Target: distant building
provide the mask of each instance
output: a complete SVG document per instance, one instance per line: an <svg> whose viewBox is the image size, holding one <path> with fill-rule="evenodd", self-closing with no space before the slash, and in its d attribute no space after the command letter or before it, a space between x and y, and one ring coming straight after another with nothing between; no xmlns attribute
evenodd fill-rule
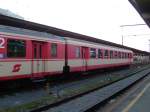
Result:
<svg viewBox="0 0 150 112"><path fill-rule="evenodd" d="M24 19L24 18L8 10L4 9L1 9L0 7L0 14L12 17L20 19Z"/></svg>

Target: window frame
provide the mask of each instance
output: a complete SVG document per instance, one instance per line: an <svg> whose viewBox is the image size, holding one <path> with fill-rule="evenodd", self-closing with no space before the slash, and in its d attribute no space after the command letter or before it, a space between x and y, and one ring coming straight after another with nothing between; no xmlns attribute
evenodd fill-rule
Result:
<svg viewBox="0 0 150 112"><path fill-rule="evenodd" d="M57 58L58 56L58 44L56 43L51 43L50 48L51 49L50 54L51 58ZM56 49L55 54L56 55L51 54L53 53L52 49L52 45L56 45L55 49L56 47L55 51Z"/></svg>
<svg viewBox="0 0 150 112"><path fill-rule="evenodd" d="M112 49L111 51L110 49L110 59L113 59L114 58L113 54L114 54Z"/></svg>
<svg viewBox="0 0 150 112"><path fill-rule="evenodd" d="M81 58L81 50L79 46L76 46L75 49L75 58Z"/></svg>
<svg viewBox="0 0 150 112"><path fill-rule="evenodd" d="M104 49L104 58L107 59L109 58L109 50L108 49ZM107 57L105 54L106 50L107 52Z"/></svg>
<svg viewBox="0 0 150 112"><path fill-rule="evenodd" d="M114 51L114 58L117 59L118 59L118 51Z"/></svg>
<svg viewBox="0 0 150 112"><path fill-rule="evenodd" d="M96 48L90 48L90 54L90 58L94 58L95 60L97 53L96 52ZM95 53L94 57L91 57L92 55L91 54L91 50L93 49Z"/></svg>
<svg viewBox="0 0 150 112"><path fill-rule="evenodd" d="M122 52L120 51L118 51L118 59L121 59L122 57Z"/></svg>
<svg viewBox="0 0 150 112"><path fill-rule="evenodd" d="M103 49L98 48L100 49L98 49L98 54L97 54L99 59L103 59L104 56ZM100 52L99 53L99 51L100 51ZM101 54L101 55L100 56L100 54Z"/></svg>
<svg viewBox="0 0 150 112"><path fill-rule="evenodd" d="M130 53L128 53L128 59L130 59Z"/></svg>
<svg viewBox="0 0 150 112"><path fill-rule="evenodd" d="M6 48L6 57L9 58L14 58L12 59L18 58L22 58L20 59L28 57L27 56L27 41L22 39L6 38L8 39L5 41L7 41ZM9 41L13 40L14 41L19 41L22 42L20 41L24 42L24 47L25 48L20 50L22 52L18 52L18 54L22 54L23 52L23 50L24 50L24 55L22 56L9 56L8 52L9 54L9 47L10 49L9 42ZM12 53L14 53L13 51ZM18 47L17 48L18 50Z"/></svg>
<svg viewBox="0 0 150 112"><path fill-rule="evenodd" d="M125 57L127 60L128 56L128 53L126 51L125 53Z"/></svg>

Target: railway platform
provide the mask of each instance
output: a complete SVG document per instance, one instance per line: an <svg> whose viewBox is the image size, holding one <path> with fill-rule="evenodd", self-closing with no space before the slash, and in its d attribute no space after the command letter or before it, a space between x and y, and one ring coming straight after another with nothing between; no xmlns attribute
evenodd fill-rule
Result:
<svg viewBox="0 0 150 112"><path fill-rule="evenodd" d="M150 104L149 106L150 102L150 76L149 74L146 78L139 83L132 87L120 96L114 99L113 99L107 104L102 108L99 109L98 112L150 112Z"/></svg>
<svg viewBox="0 0 150 112"><path fill-rule="evenodd" d="M148 83L141 92L137 95L135 99L132 100L123 111L124 112L149 112L150 110L150 105L149 107L150 101L150 83Z"/></svg>

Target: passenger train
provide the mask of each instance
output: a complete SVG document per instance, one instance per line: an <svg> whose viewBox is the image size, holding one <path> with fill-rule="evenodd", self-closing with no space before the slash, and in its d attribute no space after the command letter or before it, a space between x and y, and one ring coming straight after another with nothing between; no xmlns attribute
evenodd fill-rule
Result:
<svg viewBox="0 0 150 112"><path fill-rule="evenodd" d="M92 70L113 67L125 66L130 65L133 61L133 52L130 50L122 48L106 45L99 43L95 43L93 42L65 37L57 36L49 33L41 32L19 28L8 26L0 25L0 81L14 80L18 79L41 78L54 75L61 76L59 75L75 72L84 72Z"/></svg>

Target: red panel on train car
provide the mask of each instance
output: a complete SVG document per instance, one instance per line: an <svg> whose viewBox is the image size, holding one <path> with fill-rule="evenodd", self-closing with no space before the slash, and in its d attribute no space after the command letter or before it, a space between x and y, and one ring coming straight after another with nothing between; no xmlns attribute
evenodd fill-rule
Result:
<svg viewBox="0 0 150 112"><path fill-rule="evenodd" d="M32 59L32 41L30 40L26 40L26 55L27 59Z"/></svg>
<svg viewBox="0 0 150 112"><path fill-rule="evenodd" d="M58 52L57 50L58 54L58 57L56 58L60 59L64 59L65 54L64 50L65 52L65 45L61 43L58 43L58 50L57 48Z"/></svg>
<svg viewBox="0 0 150 112"><path fill-rule="evenodd" d="M50 43L46 46L48 46L48 55L47 56L51 59L64 59L65 53L64 55L65 51L64 53L65 49L65 45L61 43L54 43L56 42L52 43L54 42Z"/></svg>
<svg viewBox="0 0 150 112"><path fill-rule="evenodd" d="M89 48L87 47L82 47L84 46L80 47L82 46L72 45L68 44L68 58L71 59L76 59L83 58L83 50L84 50L85 54L84 53L85 57L84 58L87 59L88 59L90 55L89 54Z"/></svg>
<svg viewBox="0 0 150 112"><path fill-rule="evenodd" d="M76 57L76 51L75 53L76 49L77 46L68 44L68 58L71 59L75 59Z"/></svg>

